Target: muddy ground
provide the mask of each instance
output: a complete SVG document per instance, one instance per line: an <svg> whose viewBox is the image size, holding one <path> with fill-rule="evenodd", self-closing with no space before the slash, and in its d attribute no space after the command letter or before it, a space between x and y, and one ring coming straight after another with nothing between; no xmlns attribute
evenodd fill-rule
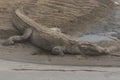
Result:
<svg viewBox="0 0 120 80"><path fill-rule="evenodd" d="M63 24L63 22L65 18L63 19L62 20L57 18L53 15L52 14L53 12L46 11L47 15L49 12L51 15L50 17L46 17L46 14L41 19L41 13L38 12L41 11L42 8L38 8L41 6L42 2L48 1L50 0L4 0L0 0L0 42L1 43L7 38L13 35L19 34L17 30L16 31L12 24L12 17L14 10L20 6L24 6L24 12L30 17L37 22L43 25L50 27L59 27L65 33L74 36L74 38L81 39L82 36L91 35L89 34L94 35L103 36L108 38L110 39L106 40L103 39L99 41L94 42L92 43L96 43L99 45L103 47L111 48L111 52L116 55L118 56L111 56L91 57L86 57L88 56L83 57L79 55L66 55L63 57L50 55L50 52L46 52L38 48L37 48L28 42L22 43L18 43L12 46L2 46L0 43L0 60L1 59L16 61L25 62L37 63L48 64L70 65L89 66L120 66L119 62L120 60L119 53L120 55L120 45L119 47L120 42L118 38L119 38L119 34L120 24L119 22L120 18L119 13L120 15L120 7L118 6L114 6L112 2L108 0L79 0L80 6L80 11L79 13L75 12L71 13L77 15L80 14L79 19L76 20L81 22L73 22L75 21L73 18L73 17L69 17L71 21L65 21L67 22ZM61 3L64 3L64 1L69 1L67 0L57 0L57 1ZM89 38L86 38L82 40L85 40L90 41ZM57 19L56 24L53 24L55 19ZM30 55L33 54L36 53L39 55ZM67 10L62 10L62 12L65 12ZM70 0L70 2L74 1L74 0ZM56 0L52 0L53 2L56 1ZM60 15L63 17L64 17L64 15ZM87 5L87 8L83 8L86 7ZM72 9L74 10L73 6ZM75 19L76 17L76 16L74 17ZM61 13L56 13L59 14ZM97 38L92 38L95 39Z"/></svg>

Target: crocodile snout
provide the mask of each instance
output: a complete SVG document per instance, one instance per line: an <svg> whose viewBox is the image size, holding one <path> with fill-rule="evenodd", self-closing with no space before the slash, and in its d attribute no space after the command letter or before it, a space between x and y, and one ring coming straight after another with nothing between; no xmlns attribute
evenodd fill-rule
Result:
<svg viewBox="0 0 120 80"><path fill-rule="evenodd" d="M105 48L103 48L94 44L89 43L85 44L87 43L84 44L80 44L79 48L84 55L93 56L98 56L107 55L111 52L107 49Z"/></svg>

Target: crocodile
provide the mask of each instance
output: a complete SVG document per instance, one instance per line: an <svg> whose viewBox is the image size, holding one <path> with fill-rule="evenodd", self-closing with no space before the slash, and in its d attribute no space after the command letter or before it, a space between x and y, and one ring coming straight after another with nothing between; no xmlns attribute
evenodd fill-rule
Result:
<svg viewBox="0 0 120 80"><path fill-rule="evenodd" d="M22 35L18 35L12 36L6 40L5 41L3 44L4 45L12 45L16 43L17 42L25 41L29 41L33 44L42 49L48 51L50 51L50 53L55 55L59 55L63 56L63 55L68 53L69 54L73 54L73 55L77 54L82 55L95 56L106 55L110 53L108 49L104 48L101 47L95 44L88 42L77 40L72 38L72 36L64 34L64 32L63 34L59 28L49 28L43 25L39 24L33 20L28 17L24 12L23 9L19 9L19 8L15 10L13 17L12 22L14 26L21 34Z"/></svg>

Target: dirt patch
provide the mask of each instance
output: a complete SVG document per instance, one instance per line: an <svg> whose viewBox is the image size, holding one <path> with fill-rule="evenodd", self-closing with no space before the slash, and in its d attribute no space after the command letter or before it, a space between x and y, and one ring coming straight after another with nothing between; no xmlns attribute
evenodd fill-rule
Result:
<svg viewBox="0 0 120 80"><path fill-rule="evenodd" d="M86 33L87 29L88 24L90 29L91 24L94 22L94 23L98 21L102 18L106 16L110 11L112 7L113 9L113 5L112 1L108 0L42 0L31 0L28 4L24 5L24 12L30 17L40 24L44 25L48 27L56 27L60 28L63 32L73 35L75 34Z"/></svg>
<svg viewBox="0 0 120 80"><path fill-rule="evenodd" d="M81 34L89 32L89 28L94 25L91 23L96 23L102 18L108 14L113 7L113 2L109 0L68 0L70 1L66 0L14 0L8 1L10 0L3 0L5 1L0 0L0 29L6 29L4 30L10 29L14 30L13 26L11 22L13 13L15 9L21 6L25 7L24 8L24 12L26 12L26 14L37 22L48 27L56 27L61 28L64 33L67 33L73 35Z"/></svg>

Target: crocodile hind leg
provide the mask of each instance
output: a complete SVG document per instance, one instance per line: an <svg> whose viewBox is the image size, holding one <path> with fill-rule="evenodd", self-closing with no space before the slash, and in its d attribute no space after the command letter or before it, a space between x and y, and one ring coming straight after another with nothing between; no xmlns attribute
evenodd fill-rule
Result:
<svg viewBox="0 0 120 80"><path fill-rule="evenodd" d="M19 42L27 39L31 36L32 32L32 29L31 28L27 28L24 32L23 35L19 35L13 36L9 38L5 41L4 40L3 45L7 45L5 46L9 45L12 45L16 43L14 42Z"/></svg>
<svg viewBox="0 0 120 80"><path fill-rule="evenodd" d="M61 46L57 46L52 49L52 53L53 55L57 55L64 56L64 48Z"/></svg>

